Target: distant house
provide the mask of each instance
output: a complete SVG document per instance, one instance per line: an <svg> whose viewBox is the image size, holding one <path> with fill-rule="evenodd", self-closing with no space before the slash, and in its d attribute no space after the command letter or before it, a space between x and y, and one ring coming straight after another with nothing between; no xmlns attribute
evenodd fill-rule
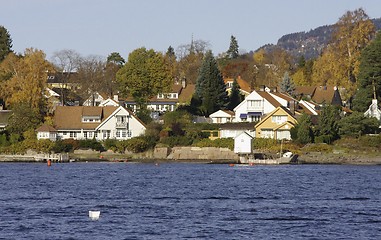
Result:
<svg viewBox="0 0 381 240"><path fill-rule="evenodd" d="M76 81L77 73L75 72L65 72L61 73L48 73L47 82L47 86L52 89L55 88L73 89L77 89L79 85Z"/></svg>
<svg viewBox="0 0 381 240"><path fill-rule="evenodd" d="M233 122L235 115L236 114L232 111L228 110L219 110L209 115L209 119L210 117L212 119L212 123L224 123Z"/></svg>
<svg viewBox="0 0 381 240"><path fill-rule="evenodd" d="M179 82L174 83L170 92L157 94L156 96L150 99L147 105L147 109L151 110L154 113L161 114L167 112L175 111L178 105L189 104L195 88L194 84L186 84L186 80L182 80L181 83ZM125 106L129 109L136 113L138 107L136 101L131 97L125 98Z"/></svg>
<svg viewBox="0 0 381 240"><path fill-rule="evenodd" d="M250 94L252 89L251 88L249 83L248 83L239 76L236 79L237 82L240 88L240 93L246 97L247 96ZM226 92L227 90L229 95L230 94L232 86L233 86L234 78L224 78L224 82L226 86Z"/></svg>
<svg viewBox="0 0 381 240"><path fill-rule="evenodd" d="M368 109L364 114L364 116L369 117L375 117L380 123L380 127L381 125L381 111L378 106L378 102L376 98L375 98L371 100L373 101L372 102Z"/></svg>
<svg viewBox="0 0 381 240"><path fill-rule="evenodd" d="M320 105L320 106L325 105L333 105L342 106L342 101L340 93L337 87L335 85L334 87L330 86L309 87L301 86L303 87L298 86L297 88L296 86L294 93L300 101L300 99L306 100L310 100Z"/></svg>
<svg viewBox="0 0 381 240"><path fill-rule="evenodd" d="M256 138L271 138L280 140L283 139L290 140L291 138L290 129L296 125L297 121L296 119L290 111L290 110L283 106L280 106L268 114L259 122L255 126Z"/></svg>
<svg viewBox="0 0 381 240"><path fill-rule="evenodd" d="M83 106L98 106L103 102L108 99L107 95L102 93L96 92L90 96L83 102Z"/></svg>
<svg viewBox="0 0 381 240"><path fill-rule="evenodd" d="M235 116L235 122L256 122L260 120L262 116L269 113L279 106L283 106L287 107L288 103L287 99L282 98L281 95L273 95L270 90L271 89L268 88L258 91L255 90L248 95L238 106L234 108Z"/></svg>
<svg viewBox="0 0 381 240"><path fill-rule="evenodd" d="M10 117L12 113L11 110L0 110L0 131L4 131L7 125L8 125L9 117Z"/></svg>
<svg viewBox="0 0 381 240"><path fill-rule="evenodd" d="M52 141L56 141L57 139L57 131L54 127L44 124L43 125L36 129L37 135L37 139L39 140L43 139L47 139Z"/></svg>
<svg viewBox="0 0 381 240"><path fill-rule="evenodd" d="M241 122L237 123L228 123L222 124L220 125L219 134L219 138L234 138L243 132L245 132L252 136L253 137L255 137L255 123L251 122Z"/></svg>
<svg viewBox="0 0 381 240"><path fill-rule="evenodd" d="M144 133L146 128L144 123L141 122L133 113L121 106L118 107L114 106L106 106L102 107L92 106L58 106L54 114L54 127L57 131L57 139L66 139L70 138L77 139L92 139L101 140L110 139L123 140L138 136Z"/></svg>

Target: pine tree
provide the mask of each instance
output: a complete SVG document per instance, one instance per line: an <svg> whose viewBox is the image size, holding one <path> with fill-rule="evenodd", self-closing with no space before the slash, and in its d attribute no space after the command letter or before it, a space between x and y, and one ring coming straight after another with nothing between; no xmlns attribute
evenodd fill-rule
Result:
<svg viewBox="0 0 381 240"><path fill-rule="evenodd" d="M297 127L297 142L302 143L300 144L305 144L313 142L314 136L311 126L312 125L310 116L306 114L303 114L301 118L299 119Z"/></svg>
<svg viewBox="0 0 381 240"><path fill-rule="evenodd" d="M231 90L229 98L229 103L227 108L230 110L233 110L243 99L241 98L243 98L240 92L240 87L236 79L234 79Z"/></svg>
<svg viewBox="0 0 381 240"><path fill-rule="evenodd" d="M196 84L195 94L194 98L200 100L200 109L203 115L207 116L217 110L226 108L228 101L228 96L226 91L226 87L216 61L211 51L208 51L206 54L201 67L199 73Z"/></svg>
<svg viewBox="0 0 381 240"><path fill-rule="evenodd" d="M12 40L9 33L5 27L1 26L0 27L0 62L4 60L7 55L11 52L12 52L11 47L12 49Z"/></svg>
<svg viewBox="0 0 381 240"><path fill-rule="evenodd" d="M287 93L291 95L294 93L295 89L294 83L290 77L288 72L285 72L282 82L280 83L280 87L281 91Z"/></svg>
<svg viewBox="0 0 381 240"><path fill-rule="evenodd" d="M338 108L336 106L328 105L327 106L323 106L323 108L319 117L317 129L318 129L318 137L319 141L317 142L322 142L330 144L339 138L339 126L338 121L340 120L340 116Z"/></svg>
<svg viewBox="0 0 381 240"><path fill-rule="evenodd" d="M239 54L239 48L238 43L235 37L232 35L231 37L229 49L228 48L227 54L228 58L233 59L234 59L238 58Z"/></svg>
<svg viewBox="0 0 381 240"><path fill-rule="evenodd" d="M360 59L359 74L358 78L359 82L359 89L357 92L353 102L353 110L364 112L369 106L373 97L373 85L376 90L376 95L379 99L381 96L381 36L381 32L378 32L375 39L362 51Z"/></svg>

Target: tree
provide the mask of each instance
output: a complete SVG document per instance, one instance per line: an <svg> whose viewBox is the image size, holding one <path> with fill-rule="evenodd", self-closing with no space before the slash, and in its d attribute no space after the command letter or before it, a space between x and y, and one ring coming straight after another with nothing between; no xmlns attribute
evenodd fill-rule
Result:
<svg viewBox="0 0 381 240"><path fill-rule="evenodd" d="M20 136L22 136L22 134L28 130L32 129L36 129L42 122L43 118L38 109L32 108L30 107L28 103L22 102L18 103L16 103L12 108L12 113L9 119L8 124L6 128L11 134L16 134Z"/></svg>
<svg viewBox="0 0 381 240"><path fill-rule="evenodd" d="M338 107L330 105L327 105L322 107L321 114L318 119L317 132L317 136L318 136L315 140L318 142L322 142L330 144L339 138L339 126L338 122L340 118L340 115Z"/></svg>
<svg viewBox="0 0 381 240"><path fill-rule="evenodd" d="M5 27L0 25L0 62L2 62L9 53L13 51L11 49L12 47L12 40L10 35L8 31Z"/></svg>
<svg viewBox="0 0 381 240"><path fill-rule="evenodd" d="M64 105L66 101L66 98L64 89L67 88L67 83L69 83L72 79L73 81L73 72L77 71L79 65L80 57L81 59L80 54L73 50L66 49L54 53L51 60L54 65L55 65L56 71L60 74L60 78L61 82L60 91L61 105Z"/></svg>
<svg viewBox="0 0 381 240"><path fill-rule="evenodd" d="M294 82L293 81L290 77L288 72L285 72L282 82L280 84L280 88L282 92L289 93L287 94L293 95L293 94L295 90Z"/></svg>
<svg viewBox="0 0 381 240"><path fill-rule="evenodd" d="M358 87L359 89L355 96L353 103L353 110L364 112L369 106L373 97L373 92L375 89L376 96L380 101L381 93L381 32L378 32L374 40L366 47L364 49L361 54L360 61L358 81Z"/></svg>
<svg viewBox="0 0 381 240"><path fill-rule="evenodd" d="M302 143L300 144L305 144L313 142L314 138L314 135L311 127L312 125L311 119L309 115L305 114L304 113L298 121L298 123L296 127L297 129L297 142Z"/></svg>
<svg viewBox="0 0 381 240"><path fill-rule="evenodd" d="M229 48L227 52L227 57L231 59L235 59L238 58L239 54L239 48L238 43L236 39L233 35L231 35L230 44Z"/></svg>
<svg viewBox="0 0 381 240"><path fill-rule="evenodd" d="M360 8L352 12L350 10L342 16L336 24L336 29L333 34L332 41L324 51L322 55L316 62L314 66L313 80L316 85L325 85L342 86L347 90L347 94L342 97L346 100L353 95L357 88L357 78L359 71L359 57L362 49L370 42L374 35L375 29L374 25L362 8Z"/></svg>
<svg viewBox="0 0 381 240"><path fill-rule="evenodd" d="M78 66L77 75L77 82L80 83L81 87L78 91L78 94L84 98L93 97L91 102L94 106L95 102L95 95L97 92L100 93L106 92L107 82L112 80L105 78L106 62L102 60L102 58L98 56L88 56L88 57L80 59Z"/></svg>
<svg viewBox="0 0 381 240"><path fill-rule="evenodd" d="M113 63L119 66L120 67L124 65L125 63L125 59L117 52L112 52L107 58L107 63Z"/></svg>
<svg viewBox="0 0 381 240"><path fill-rule="evenodd" d="M231 90L229 97L229 101L227 109L232 110L241 102L242 102L243 98L242 94L240 92L240 87L236 79L237 78L234 78Z"/></svg>
<svg viewBox="0 0 381 240"><path fill-rule="evenodd" d="M378 130L379 126L379 121L375 118L369 118L365 117L363 113L359 112L354 112L348 116L346 116L339 121L339 131L340 135L342 135L358 137L364 134L367 134L374 133Z"/></svg>
<svg viewBox="0 0 381 240"><path fill-rule="evenodd" d="M195 91L195 97L200 100L201 103L200 108L201 112L206 116L216 111L217 110L226 108L228 101L228 96L226 91L226 87L221 74L218 68L217 63L211 51L208 51L205 56L197 79Z"/></svg>
<svg viewBox="0 0 381 240"><path fill-rule="evenodd" d="M119 84L121 93L126 96L128 95L132 96L139 106L143 108L150 98L159 93L164 93L169 91L172 81L168 67L166 66L164 58L162 54L151 49L149 50L143 47L135 50L129 54L128 61L117 73L117 81Z"/></svg>
<svg viewBox="0 0 381 240"><path fill-rule="evenodd" d="M26 104L34 111L41 112L41 114L47 111L47 100L45 92L46 88L47 72L52 71L54 67L45 59L45 55L43 51L34 49L26 49L23 57L19 58L15 57L13 53L9 54L6 59L1 65L2 71L7 72L11 76L1 87L1 92L7 104L12 107L20 103ZM11 59L9 62L7 58Z"/></svg>

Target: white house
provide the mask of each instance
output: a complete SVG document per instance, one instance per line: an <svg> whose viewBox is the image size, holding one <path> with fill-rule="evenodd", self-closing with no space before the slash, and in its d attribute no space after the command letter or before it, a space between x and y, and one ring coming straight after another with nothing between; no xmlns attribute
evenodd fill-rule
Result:
<svg viewBox="0 0 381 240"><path fill-rule="evenodd" d="M100 140L111 139L124 140L141 135L145 132L146 127L133 113L121 106L118 107L114 106L106 106L102 107L96 106L58 106L54 115L54 126L57 131L57 139L67 139L71 138L76 139L93 139Z"/></svg>
<svg viewBox="0 0 381 240"><path fill-rule="evenodd" d="M253 137L249 134L245 132L243 132L234 138L234 153L243 154L248 154L252 153L253 141Z"/></svg>
<svg viewBox="0 0 381 240"><path fill-rule="evenodd" d="M372 102L368 109L364 114L364 116L369 117L375 117L380 123L380 127L381 125L381 111L378 107L378 102L376 98L375 98L371 100L373 101Z"/></svg>
<svg viewBox="0 0 381 240"><path fill-rule="evenodd" d="M109 99L103 94L101 94L97 92L94 92L89 98L84 101L83 106L98 106L107 99Z"/></svg>
<svg viewBox="0 0 381 240"><path fill-rule="evenodd" d="M44 124L43 125L39 127L36 131L37 131L37 139L39 140L43 139L47 139L52 141L56 141L57 139L57 131L54 127Z"/></svg>
<svg viewBox="0 0 381 240"><path fill-rule="evenodd" d="M212 123L224 123L233 122L235 115L236 114L232 111L228 110L219 110L209 115L209 119L210 117L212 119Z"/></svg>
<svg viewBox="0 0 381 240"><path fill-rule="evenodd" d="M219 134L219 138L234 138L241 134L242 132L246 132L247 133L253 137L255 137L255 123L249 122L242 122L238 123L228 123L220 125Z"/></svg>
<svg viewBox="0 0 381 240"><path fill-rule="evenodd" d="M270 93L270 89L266 89L266 91L254 91L243 100L238 106L234 108L235 116L235 122L256 122L260 120L262 116L273 111L276 108L285 104L287 105L287 101L284 101L281 103L274 98Z"/></svg>

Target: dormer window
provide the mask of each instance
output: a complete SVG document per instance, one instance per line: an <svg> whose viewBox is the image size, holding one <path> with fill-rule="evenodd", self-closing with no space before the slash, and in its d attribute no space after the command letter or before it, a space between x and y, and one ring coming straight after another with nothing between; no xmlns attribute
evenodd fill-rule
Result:
<svg viewBox="0 0 381 240"><path fill-rule="evenodd" d="M164 94L160 93L159 93L157 97L159 99L163 99L164 98Z"/></svg>
<svg viewBox="0 0 381 240"><path fill-rule="evenodd" d="M100 116L83 116L82 118L82 122L89 122L87 123L96 122L101 122Z"/></svg>

